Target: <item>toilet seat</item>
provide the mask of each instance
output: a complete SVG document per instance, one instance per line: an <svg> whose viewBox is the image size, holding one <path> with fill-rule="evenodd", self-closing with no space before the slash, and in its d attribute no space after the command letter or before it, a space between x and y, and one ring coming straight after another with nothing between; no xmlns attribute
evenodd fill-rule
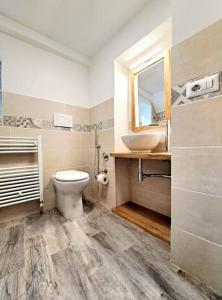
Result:
<svg viewBox="0 0 222 300"><path fill-rule="evenodd" d="M60 171L55 174L55 179L59 181L66 182L73 182L85 180L89 178L89 174L85 172L74 170L69 170L65 171Z"/></svg>

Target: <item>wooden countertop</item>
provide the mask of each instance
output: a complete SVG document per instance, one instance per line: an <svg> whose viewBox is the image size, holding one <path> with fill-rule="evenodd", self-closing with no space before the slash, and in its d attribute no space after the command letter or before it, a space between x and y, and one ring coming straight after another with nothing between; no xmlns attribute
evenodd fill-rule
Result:
<svg viewBox="0 0 222 300"><path fill-rule="evenodd" d="M142 151L132 151L130 152L114 152L110 153L111 157L120 158L138 158L152 160L171 160L171 153L167 152L158 152L158 153Z"/></svg>

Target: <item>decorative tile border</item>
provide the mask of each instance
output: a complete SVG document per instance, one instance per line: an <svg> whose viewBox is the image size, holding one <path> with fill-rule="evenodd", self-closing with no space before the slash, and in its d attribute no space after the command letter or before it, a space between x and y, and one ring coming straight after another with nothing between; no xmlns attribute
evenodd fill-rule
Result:
<svg viewBox="0 0 222 300"><path fill-rule="evenodd" d="M60 130L67 131L71 131L73 130L79 132L88 132L92 131L96 129L98 130L102 130L109 129L114 127L114 121L113 119L101 121L102 122L95 123L91 125L87 124L84 124L74 123L72 128L56 127L54 126L53 121L49 120L40 119L36 119L27 117L7 116L3 116L3 118L0 118L0 126L14 127L21 128L28 128L45 129Z"/></svg>
<svg viewBox="0 0 222 300"><path fill-rule="evenodd" d="M172 88L171 105L173 107L180 105L181 105L194 102L195 101L206 99L217 96L221 94L222 94L222 71L220 71L218 72L202 76L186 82L182 84L179 84L175 86ZM186 84L194 81L217 73L219 73L219 80L220 90L218 91L203 95L202 95L188 99L187 97L186 99Z"/></svg>

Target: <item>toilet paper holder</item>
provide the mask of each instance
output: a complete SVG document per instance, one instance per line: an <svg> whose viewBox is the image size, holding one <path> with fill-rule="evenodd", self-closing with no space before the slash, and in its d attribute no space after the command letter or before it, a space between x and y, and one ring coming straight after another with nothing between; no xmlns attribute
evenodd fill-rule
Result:
<svg viewBox="0 0 222 300"><path fill-rule="evenodd" d="M103 173L101 174L107 174L108 173L108 169L105 168L103 169L99 172L99 174Z"/></svg>

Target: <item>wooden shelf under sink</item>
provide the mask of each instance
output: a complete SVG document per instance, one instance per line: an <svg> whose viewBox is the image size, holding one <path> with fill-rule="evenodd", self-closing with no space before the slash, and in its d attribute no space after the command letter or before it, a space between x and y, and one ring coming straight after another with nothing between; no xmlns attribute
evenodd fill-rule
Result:
<svg viewBox="0 0 222 300"><path fill-rule="evenodd" d="M120 158L133 158L133 159L137 158L153 160L171 160L171 153L167 152L160 152L154 153L156 152L137 151L131 151L127 152L114 152L110 153L111 157Z"/></svg>
<svg viewBox="0 0 222 300"><path fill-rule="evenodd" d="M147 232L153 235L170 244L170 230L171 218L160 214L156 212L155 212L131 202L126 202L128 203L123 204L112 209L113 213L114 213L121 217L138 226Z"/></svg>

